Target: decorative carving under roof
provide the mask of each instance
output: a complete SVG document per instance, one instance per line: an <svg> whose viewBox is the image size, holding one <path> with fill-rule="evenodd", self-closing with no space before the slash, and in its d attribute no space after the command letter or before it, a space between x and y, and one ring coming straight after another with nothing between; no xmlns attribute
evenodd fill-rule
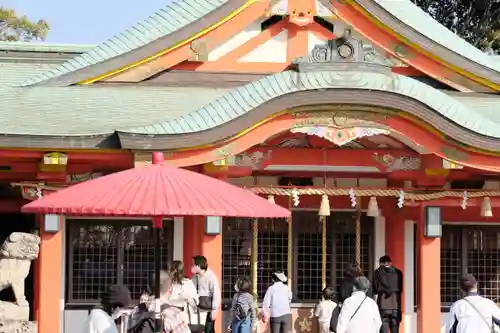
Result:
<svg viewBox="0 0 500 333"><path fill-rule="evenodd" d="M308 56L298 58L293 62L299 72L303 72L317 70L355 70L385 72L390 72L392 63L378 53L373 46L353 37L350 28L346 28L343 35L337 38L330 40L325 44L320 44L315 46Z"/></svg>
<svg viewBox="0 0 500 333"><path fill-rule="evenodd" d="M342 129L322 126L303 126L305 127L292 128L291 131L293 133L304 133L308 135L314 135L325 139L333 143L338 146L342 146L360 138L373 136L378 135L389 135L390 131L386 129L377 128L369 127L351 127Z"/></svg>

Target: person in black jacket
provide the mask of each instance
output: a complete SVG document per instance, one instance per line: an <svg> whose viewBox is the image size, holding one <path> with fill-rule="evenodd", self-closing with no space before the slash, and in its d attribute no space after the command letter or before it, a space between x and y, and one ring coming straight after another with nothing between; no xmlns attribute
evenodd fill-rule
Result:
<svg viewBox="0 0 500 333"><path fill-rule="evenodd" d="M402 280L402 272L398 269L392 266L392 262L389 256L385 255L379 259L380 266L375 271L373 275L373 291L377 298L377 304L379 308L382 320L381 333L398 333L402 315L401 306Z"/></svg>
<svg viewBox="0 0 500 333"><path fill-rule="evenodd" d="M356 266L352 264L347 264L344 273L344 277L339 286L337 291L338 295L338 303L341 304L346 299L352 295L354 284L356 277L363 276L363 274L360 269L356 268ZM373 291L371 286L367 292L367 296L373 298Z"/></svg>

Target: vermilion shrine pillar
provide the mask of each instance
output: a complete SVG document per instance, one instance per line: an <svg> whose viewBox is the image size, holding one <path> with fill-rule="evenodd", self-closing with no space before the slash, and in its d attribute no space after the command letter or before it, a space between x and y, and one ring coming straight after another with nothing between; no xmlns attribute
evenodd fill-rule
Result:
<svg viewBox="0 0 500 333"><path fill-rule="evenodd" d="M37 276L35 289L37 305L35 311L38 328L38 333L54 333L61 332L61 285L63 282L61 278L61 269L63 262L63 234L62 221L63 217L59 217L59 227L57 232L51 233L45 231L45 215L40 216L40 247L39 256L35 267Z"/></svg>
<svg viewBox="0 0 500 333"><path fill-rule="evenodd" d="M437 333L441 331L441 307L440 284L440 251L441 245L440 238L428 238L424 236L425 212L424 205L420 205L417 223L417 242L416 246L418 267L417 272L417 284L418 288L417 307L417 333Z"/></svg>

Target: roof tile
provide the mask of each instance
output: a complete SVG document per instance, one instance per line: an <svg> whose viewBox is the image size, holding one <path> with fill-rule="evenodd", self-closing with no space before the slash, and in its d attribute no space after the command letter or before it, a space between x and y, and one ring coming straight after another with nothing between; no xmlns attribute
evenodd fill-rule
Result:
<svg viewBox="0 0 500 333"><path fill-rule="evenodd" d="M422 102L457 124L483 135L500 138L498 128L500 121L500 117L486 117L481 113L444 93L416 80L401 75L351 71L339 72L324 71L299 73L288 71L268 76L239 88L233 89L210 103L192 112L191 118L199 129L194 130L195 124L191 124L191 129L185 126L177 127L175 132L159 132L155 134L178 134L180 129L186 133L206 130L221 125L238 117L250 111L259 105L258 100L265 102L278 96L303 90L345 88L379 90L402 95ZM185 114L180 118L162 122L162 128L166 128L187 118ZM206 120L206 112L216 124L209 124ZM134 133L141 133L141 128L133 128L128 131ZM496 103L500 104L500 99L495 99Z"/></svg>
<svg viewBox="0 0 500 333"><path fill-rule="evenodd" d="M119 86L101 86L34 87L29 88L13 87L0 87L0 94L3 103L0 109L0 133L6 134L59 135L86 135L111 133L117 130L138 126L142 133L157 133L161 131L177 132L197 130L201 127L198 120L193 126L185 124L182 128L171 124L160 124L166 119L174 119L202 107L229 90L225 89L199 88L180 88L140 86L127 87ZM191 103L184 103L188 98Z"/></svg>

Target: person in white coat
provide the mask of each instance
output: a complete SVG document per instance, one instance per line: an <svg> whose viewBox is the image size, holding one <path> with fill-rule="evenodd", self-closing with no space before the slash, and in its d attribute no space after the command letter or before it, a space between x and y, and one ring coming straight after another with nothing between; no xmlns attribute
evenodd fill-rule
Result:
<svg viewBox="0 0 500 333"><path fill-rule="evenodd" d="M478 284L476 278L470 274L465 274L460 281L460 287L467 295L453 304L449 312L445 329L445 333L487 333L496 332L494 328L500 326L500 309L493 301L478 295Z"/></svg>
<svg viewBox="0 0 500 333"><path fill-rule="evenodd" d="M353 293L347 298L342 305L336 329L336 333L379 333L382 324L379 309L375 301L366 294L370 288L370 282L365 276L359 276L354 279Z"/></svg>

